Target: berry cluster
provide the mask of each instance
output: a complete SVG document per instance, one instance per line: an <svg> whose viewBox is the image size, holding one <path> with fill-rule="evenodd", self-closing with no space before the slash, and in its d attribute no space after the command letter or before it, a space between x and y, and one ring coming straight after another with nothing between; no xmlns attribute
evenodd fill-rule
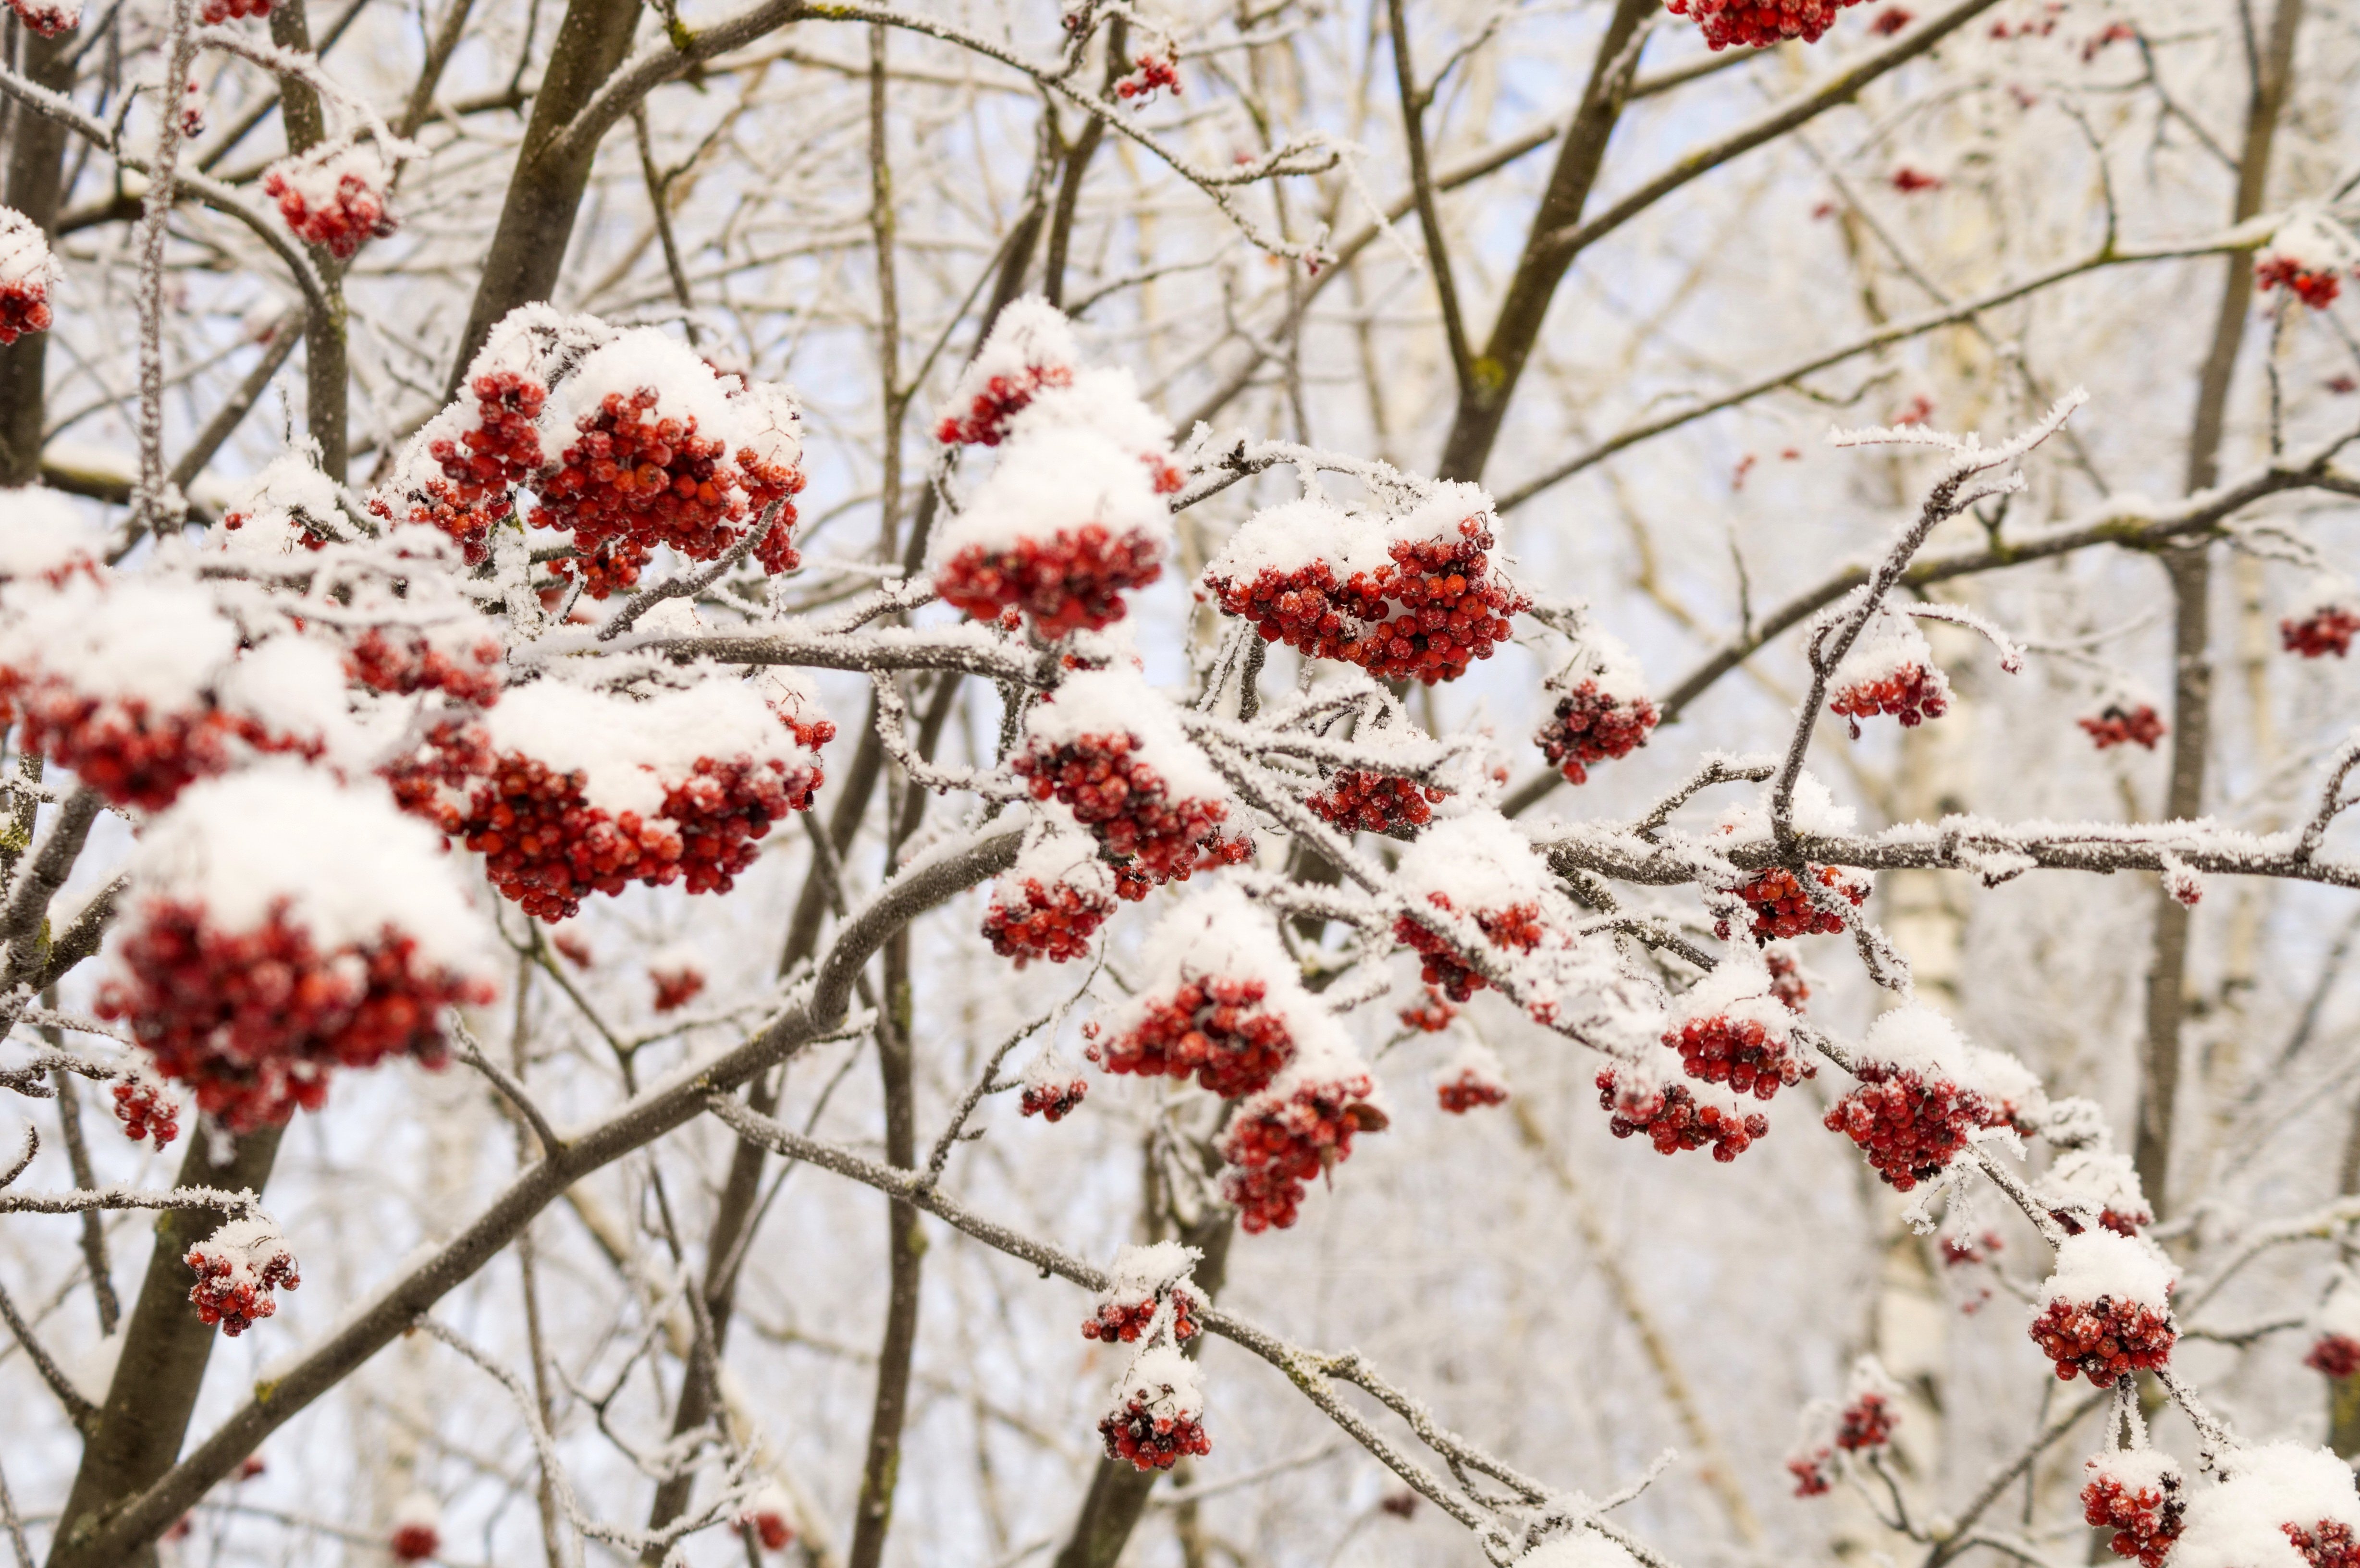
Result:
<svg viewBox="0 0 2360 1568"><path fill-rule="evenodd" d="M1754 917L1749 931L1758 944L1814 933L1837 933L1844 930L1843 921L1835 912L1821 909L1812 902L1793 873L1782 867L1771 867L1734 891L1750 907ZM1807 867L1807 874L1858 908L1872 890L1866 881L1851 878L1838 866ZM1727 920L1716 921L1716 934L1726 941L1730 933Z"/></svg>
<svg viewBox="0 0 2360 1568"><path fill-rule="evenodd" d="M1949 695L1947 681L1939 671L1922 664L1914 664L1869 679L1854 681L1836 691L1830 702L1830 711L1847 718L1851 735L1857 739L1861 733L1859 721L1883 714L1897 717L1903 728L1912 727L1947 713Z"/></svg>
<svg viewBox="0 0 2360 1568"><path fill-rule="evenodd" d="M667 545L692 561L715 561L742 538L750 519L773 502L784 503L803 486L796 469L763 463L751 448L741 448L732 465L725 441L699 435L695 417L657 417L660 391L644 386L629 393L611 392L577 421L576 440L536 480L535 526L572 531L577 559L557 564L562 574L580 573L586 593L597 599L633 586L655 548ZM792 569L800 561L789 539L792 517L782 508L780 518L754 550L765 571L774 573Z"/></svg>
<svg viewBox="0 0 2360 1568"><path fill-rule="evenodd" d="M1801 1014L1811 992L1801 973L1798 962L1790 952L1766 952L1765 958L1770 979L1769 993L1795 1013Z"/></svg>
<svg viewBox="0 0 2360 1568"><path fill-rule="evenodd" d="M1615 1068L1601 1069L1595 1081L1601 1107L1611 1112L1610 1131L1620 1139L1644 1133L1658 1152L1665 1155L1710 1145L1715 1161L1729 1163L1768 1131L1767 1118L1757 1113L1744 1114L1698 1101L1684 1084L1660 1086L1641 1083L1626 1088L1620 1084Z"/></svg>
<svg viewBox="0 0 2360 1568"><path fill-rule="evenodd" d="M44 272L27 278L0 281L0 346L13 343L24 333L48 331L53 321L53 310L49 301L49 280Z"/></svg>
<svg viewBox="0 0 2360 1568"><path fill-rule="evenodd" d="M457 702L481 707L495 703L503 686L503 655L497 641L486 638L454 650L441 649L419 628L370 627L355 641L348 655L354 676L371 690L401 695L425 690L440 691Z"/></svg>
<svg viewBox="0 0 2360 1568"><path fill-rule="evenodd" d="M1176 67L1176 60L1167 55L1158 55L1151 52L1137 56L1134 69L1116 83L1117 95L1127 101L1137 100L1142 104L1160 89L1168 89L1175 94L1181 92L1181 84Z"/></svg>
<svg viewBox="0 0 2360 1568"><path fill-rule="evenodd" d="M2289 1522L2279 1527L2305 1561L2310 1568L2360 1568L2360 1544L2350 1526L2322 1518L2309 1530Z"/></svg>
<svg viewBox="0 0 2360 1568"><path fill-rule="evenodd" d="M1448 941L1405 914L1396 918L1394 938L1421 954L1421 977L1428 985L1437 985L1451 1001L1462 1003L1489 984L1484 976L1467 963ZM1487 940L1496 948L1529 953L1538 945L1544 932L1537 904L1522 903L1499 910L1475 910L1472 917ZM1445 893L1430 892L1427 901L1448 913L1454 907Z"/></svg>
<svg viewBox="0 0 2360 1568"><path fill-rule="evenodd" d="M9 0L11 8L27 27L40 37L50 38L77 27L81 18L79 0Z"/></svg>
<svg viewBox="0 0 2360 1568"><path fill-rule="evenodd" d="M741 1529L751 1532L763 1550L782 1553L794 1540L795 1532L781 1505L765 1502L759 1497L755 1503L738 1516L736 1521Z"/></svg>
<svg viewBox="0 0 2360 1568"><path fill-rule="evenodd" d="M1734 43L1759 49L1771 47L1795 38L1814 44L1833 22L1839 10L1859 0L1668 0L1666 9L1673 15L1691 16L1699 26L1710 49L1716 52Z"/></svg>
<svg viewBox="0 0 2360 1568"><path fill-rule="evenodd" d="M235 1338L257 1322L276 1314L275 1289L295 1290L300 1282L293 1255L283 1239L260 1221L240 1220L225 1225L211 1237L191 1247L183 1260L196 1276L190 1296L202 1323Z"/></svg>
<svg viewBox="0 0 2360 1568"><path fill-rule="evenodd" d="M1260 1092L1294 1056L1296 1045L1285 1017L1262 1007L1268 989L1262 980L1210 977L1186 981L1168 998L1149 999L1138 1022L1117 1038L1093 1042L1088 1054L1109 1073L1185 1079L1194 1073L1201 1088L1227 1099Z"/></svg>
<svg viewBox="0 0 2360 1568"><path fill-rule="evenodd" d="M2102 751L2114 746L2134 744L2151 751L2168 729L2152 705L2142 703L2129 710L2118 703L2109 703L2096 717L2082 717L2076 722L2091 736L2094 748Z"/></svg>
<svg viewBox="0 0 2360 1568"><path fill-rule="evenodd" d="M2029 1335L2054 1365L2060 1380L2070 1380L2078 1371L2094 1386L2103 1389L2134 1370L2150 1370L2167 1365L2177 1334L2168 1315L2135 1302L2116 1302L2111 1296L2101 1295L2092 1302L2054 1300L2030 1327Z"/></svg>
<svg viewBox="0 0 2360 1568"><path fill-rule="evenodd" d="M973 397L966 414L946 413L936 427L936 440L946 445L973 444L996 447L1004 439L1009 423L1042 389L1071 386L1073 378L1072 367L1058 364L1027 365L1014 373L991 376Z"/></svg>
<svg viewBox="0 0 2360 1568"><path fill-rule="evenodd" d="M1136 754L1142 743L1130 733L1084 736L1067 745L1034 746L1011 758L1011 769L1027 779L1034 800L1056 800L1069 808L1081 824L1092 832L1110 856L1128 863L1118 870L1148 886L1184 878L1196 867L1198 848L1212 837L1228 812L1224 801L1172 798L1160 773Z"/></svg>
<svg viewBox="0 0 2360 1568"><path fill-rule="evenodd" d="M682 880L690 893L727 892L759 854L758 842L788 812L806 809L823 779L818 768L778 760L699 758L689 777L666 786L663 804L652 820L629 810L611 814L585 799L583 778L516 753L491 757L475 732L445 726L430 742L424 756L392 770L396 800L486 856L486 873L495 888L535 917L552 922L570 918L591 893L617 894L632 882L661 887Z"/></svg>
<svg viewBox="0 0 2360 1568"><path fill-rule="evenodd" d="M442 481L428 480L425 493L411 495L412 520L430 523L458 541L470 566L487 561L489 528L513 510L512 490L539 471L543 461L537 425L549 389L535 378L507 368L478 372L467 387L475 402L475 421L453 433L431 437L426 455L441 469Z"/></svg>
<svg viewBox="0 0 2360 1568"><path fill-rule="evenodd" d="M2101 1228L2125 1237L2136 1237L2142 1225L2152 1223L2152 1214L2143 1210L2136 1214L2125 1214L2109 1207L2102 1210L2097 1216L2097 1224ZM2083 1216L2069 1209L2059 1208L2050 1210L2051 1216L2069 1236L2079 1235L2084 1231Z"/></svg>
<svg viewBox="0 0 2360 1568"><path fill-rule="evenodd" d="M1116 535L1094 522L1073 531L1060 528L1047 539L1025 539L1002 550L972 544L955 554L937 573L937 588L946 601L980 620L992 620L1011 607L1031 614L1041 637L1054 641L1080 629L1098 630L1122 618L1127 611L1121 593L1156 582L1161 573L1161 544L1137 531Z"/></svg>
<svg viewBox="0 0 2360 1568"><path fill-rule="evenodd" d="M1068 1080L1029 1083L1022 1086L1020 1103L1020 1114L1027 1116L1040 1114L1047 1123L1054 1124L1076 1108L1087 1098L1087 1081L1075 1077Z"/></svg>
<svg viewBox="0 0 2360 1568"><path fill-rule="evenodd" d="M383 169L379 160L350 158L340 154L336 160L272 169L264 181L265 193L277 201L282 216L291 231L306 244L322 247L340 259L351 257L367 238L390 236L399 226L387 209L382 185L371 173Z"/></svg>
<svg viewBox="0 0 2360 1568"><path fill-rule="evenodd" d="M433 1524L416 1521L397 1524L388 1539L388 1549L396 1561L406 1563L424 1562L435 1556L441 1549L440 1532Z"/></svg>
<svg viewBox="0 0 2360 1568"><path fill-rule="evenodd" d="M1969 1238L1954 1236L1943 1236L1939 1242L1939 1255L1945 1268L1981 1264L1993 1255L2004 1250L2004 1240L1996 1232L1985 1231L1979 1237Z"/></svg>
<svg viewBox="0 0 2360 1568"><path fill-rule="evenodd" d="M1305 804L1324 821L1346 832L1363 831L1377 833L1396 833L1425 826L1432 818L1431 805L1443 800L1447 791L1396 776L1357 769L1338 769L1326 780L1326 789L1306 798Z"/></svg>
<svg viewBox="0 0 2360 1568"><path fill-rule="evenodd" d="M1557 768L1567 781L1577 786L1587 782L1589 766L1608 759L1621 758L1644 745L1659 718L1654 703L1644 698L1623 699L1601 691L1595 680L1587 680L1558 697L1551 717L1536 732L1535 739L1551 766Z"/></svg>
<svg viewBox="0 0 2360 1568"><path fill-rule="evenodd" d="M2161 1568L2181 1530L2185 1509L2177 1466L2161 1467L2150 1482L2145 1476L2131 1480L2107 1472L2101 1459L2092 1459L2087 1469L2091 1476L2080 1495L2087 1525L2113 1531L2108 1545L2118 1557L2137 1559L2142 1568Z"/></svg>
<svg viewBox="0 0 2360 1568"><path fill-rule="evenodd" d="M1849 1453L1880 1448L1889 1443L1900 1415L1892 1399L1882 1391L1864 1391L1841 1410L1834 1446Z"/></svg>
<svg viewBox="0 0 2360 1568"><path fill-rule="evenodd" d="M1086 954L1090 939L1112 911L1113 902L1094 889L1054 880L1045 887L1040 879L1027 877L1021 884L1022 906L1011 906L1007 883L1000 885L983 920L982 931L998 955L1012 959L1020 970L1036 957L1060 964Z"/></svg>
<svg viewBox="0 0 2360 1568"><path fill-rule="evenodd" d="M1768 1102L1779 1089L1815 1075L1815 1069L1793 1052L1785 1035L1774 1032L1758 1019L1715 1015L1687 1020L1663 1037L1663 1042L1678 1052L1687 1075L1703 1082L1727 1084L1733 1093Z"/></svg>
<svg viewBox="0 0 2360 1568"><path fill-rule="evenodd" d="M2304 1365L2332 1378L2344 1379L2360 1372L2360 1341L2340 1334L2326 1334L2318 1339L2304 1357Z"/></svg>
<svg viewBox="0 0 2360 1568"><path fill-rule="evenodd" d="M153 1147L159 1152L178 1137L178 1107L155 1076L144 1071L135 1071L117 1080L112 1089L115 1114L123 1126L126 1138L135 1142L152 1138Z"/></svg>
<svg viewBox="0 0 2360 1568"><path fill-rule="evenodd" d="M1866 1062L1856 1069L1863 1084L1839 1100L1823 1116L1826 1128L1849 1135L1885 1181L1904 1193L1939 1174L1960 1151L1973 1130L2005 1125L2009 1118L2004 1109L1992 1106L1982 1096L1940 1078L1929 1083L1915 1072Z"/></svg>
<svg viewBox="0 0 2360 1568"><path fill-rule="evenodd" d="M2360 633L2360 615L2336 604L2320 606L2300 620L2289 617L2282 621L2280 627L2283 649L2311 659L2333 654L2340 659L2345 656L2356 633Z"/></svg>
<svg viewBox="0 0 2360 1568"><path fill-rule="evenodd" d="M1095 1315L1080 1326L1084 1338L1110 1344L1136 1342L1149 1328L1161 1301L1169 1300L1172 1309L1170 1327L1173 1343L1184 1343L1201 1331L1193 1314L1197 1304L1191 1291L1173 1285L1137 1300L1124 1301L1103 1300L1095 1308Z"/></svg>
<svg viewBox="0 0 2360 1568"><path fill-rule="evenodd" d="M1268 1094L1242 1108L1221 1140L1221 1152L1232 1169L1224 1180L1224 1194L1240 1208L1240 1224L1251 1234L1294 1225L1307 1183L1349 1158L1355 1131L1382 1131L1388 1118L1369 1100L1374 1086L1366 1073L1353 1073L1330 1080L1307 1079L1284 1093Z"/></svg>
<svg viewBox="0 0 2360 1568"><path fill-rule="evenodd" d="M369 1068L389 1055L410 1055L438 1067L446 1054L436 1015L447 1004L490 1002L490 986L423 966L412 938L388 927L375 943L322 953L307 931L276 911L260 926L243 931L220 931L196 906L160 899L149 903L120 949L128 979L108 981L98 996L100 1016L126 1020L164 1076L193 1085L199 1108L237 1134L285 1122L297 1106L316 1110L323 1102L332 1068Z"/></svg>
<svg viewBox="0 0 2360 1568"><path fill-rule="evenodd" d="M1125 1459L1142 1472L1171 1468L1182 1456L1209 1454L1210 1443L1198 1417L1160 1407L1142 1393L1132 1393L1119 1409L1102 1419L1099 1428L1109 1459Z"/></svg>
<svg viewBox="0 0 2360 1568"><path fill-rule="evenodd" d="M1472 1109L1505 1103L1511 1095L1508 1089L1495 1079L1470 1068L1463 1069L1456 1077L1437 1083L1437 1098L1441 1109L1453 1115L1463 1115Z"/></svg>
<svg viewBox="0 0 2360 1568"><path fill-rule="evenodd" d="M685 963L663 966L650 966L649 975L653 989L653 1010L660 1014L673 1011L685 1006L703 991L707 982L703 972Z"/></svg>
<svg viewBox="0 0 2360 1568"><path fill-rule="evenodd" d="M2340 292L2340 275L2336 270L2310 268L2299 257L2280 255L2257 257L2254 278L2259 289L2266 292L2284 286L2311 309L2324 310L2332 304Z"/></svg>
<svg viewBox="0 0 2360 1568"><path fill-rule="evenodd" d="M191 781L227 770L237 727L219 711L154 713L137 698L105 701L82 695L54 677L27 681L8 679L14 671L0 671L0 713L12 707L22 723L21 745L27 752L44 755L118 805L134 805L151 811L164 809Z"/></svg>
<svg viewBox="0 0 2360 1568"><path fill-rule="evenodd" d="M1404 1027L1427 1033L1438 1032L1448 1028L1457 1014L1457 1010L1434 985L1428 985L1421 1000L1399 1010L1397 1017Z"/></svg>
<svg viewBox="0 0 2360 1568"><path fill-rule="evenodd" d="M199 9L199 18L202 24L209 26L221 25L229 21L249 16L258 17L268 15L272 0L203 0Z"/></svg>
<svg viewBox="0 0 2360 1568"><path fill-rule="evenodd" d="M1330 565L1319 561L1288 572L1266 567L1249 582L1232 578L1207 578L1225 611L1256 622L1259 636L1311 655L1350 662L1384 680L1415 680L1429 683L1455 679L1513 634L1508 616L1525 608L1528 601L1491 571L1487 553L1495 542L1481 515L1466 517L1458 526L1459 539L1398 540L1387 547L1392 563L1355 573L1340 583Z"/></svg>
<svg viewBox="0 0 2360 1568"><path fill-rule="evenodd" d="M1800 1497L1821 1496L1830 1491L1833 1480L1832 1448L1821 1446L1805 1453L1796 1454L1785 1460L1786 1466L1797 1481L1794 1496Z"/></svg>

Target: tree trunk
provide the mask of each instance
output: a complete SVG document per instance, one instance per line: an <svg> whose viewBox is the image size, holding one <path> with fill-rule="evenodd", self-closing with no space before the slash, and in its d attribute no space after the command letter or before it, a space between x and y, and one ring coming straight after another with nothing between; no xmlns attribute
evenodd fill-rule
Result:
<svg viewBox="0 0 2360 1568"><path fill-rule="evenodd" d="M48 332L27 332L0 351L0 485L22 486L38 480L46 412L44 381ZM60 201L67 127L48 116L19 109L11 121L5 201L56 241L55 226ZM77 40L71 33L46 39L23 28L23 74L38 84L63 93L74 78L70 57Z"/></svg>

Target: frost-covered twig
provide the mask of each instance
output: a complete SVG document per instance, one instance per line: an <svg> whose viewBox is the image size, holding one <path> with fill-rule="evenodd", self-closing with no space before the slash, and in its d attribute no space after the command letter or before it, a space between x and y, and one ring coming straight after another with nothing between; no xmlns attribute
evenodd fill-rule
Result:
<svg viewBox="0 0 2360 1568"><path fill-rule="evenodd" d="M5 1288L0 1288L0 1322L4 1320L47 1387L50 1389L74 1427L87 1436L93 1431L99 1410L75 1386L19 1312Z"/></svg>

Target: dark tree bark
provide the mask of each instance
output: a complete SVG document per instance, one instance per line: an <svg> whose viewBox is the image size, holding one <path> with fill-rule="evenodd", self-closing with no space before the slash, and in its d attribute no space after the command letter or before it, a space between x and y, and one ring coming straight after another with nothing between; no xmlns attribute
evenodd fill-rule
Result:
<svg viewBox="0 0 2360 1568"><path fill-rule="evenodd" d="M21 486L38 480L46 411L44 387L47 332L29 332L0 350L0 485ZM54 242L61 195L67 127L46 116L19 109L10 119L5 203L23 214ZM77 40L71 33L45 39L24 30L22 73L38 84L62 93L71 86L73 73L69 59Z"/></svg>
<svg viewBox="0 0 2360 1568"><path fill-rule="evenodd" d="M304 333L307 429L317 449L321 471L341 484L347 478L349 463L349 376L346 314L341 289L342 263L332 253L315 245L310 254L325 287L325 300L307 305ZM300 155L326 139L325 119L317 89L290 72L279 81L280 113L290 152ZM272 41L283 49L309 54L312 48L304 0L277 0L268 16Z"/></svg>

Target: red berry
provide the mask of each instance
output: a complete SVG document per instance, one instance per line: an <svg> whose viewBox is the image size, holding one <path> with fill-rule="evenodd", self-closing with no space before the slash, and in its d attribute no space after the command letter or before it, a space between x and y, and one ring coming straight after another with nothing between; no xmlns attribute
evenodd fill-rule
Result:
<svg viewBox="0 0 2360 1568"><path fill-rule="evenodd" d="M189 1250L183 1260L197 1277L190 1296L202 1322L234 1338L276 1311L274 1288L297 1289L300 1283L293 1256L283 1238L264 1221L249 1219L230 1222Z"/></svg>
<svg viewBox="0 0 2360 1568"><path fill-rule="evenodd" d="M1306 798L1306 804L1324 821L1348 833L1357 831L1402 835L1432 821L1432 805L1445 799L1445 790L1395 776L1356 769L1339 769L1328 777L1326 789Z"/></svg>
<svg viewBox="0 0 2360 1568"><path fill-rule="evenodd" d="M1610 1067L1601 1071L1595 1081L1601 1108L1612 1113L1608 1129L1620 1139L1644 1133L1658 1153L1666 1155L1710 1145L1715 1161L1729 1163L1768 1131L1766 1116L1699 1101L1685 1084L1656 1085L1639 1073Z"/></svg>
<svg viewBox="0 0 2360 1568"><path fill-rule="evenodd" d="M1623 699L1601 692L1596 680L1586 680L1558 698L1552 715L1534 736L1548 762L1558 768L1568 782L1578 785L1587 782L1589 766L1602 760L1622 757L1645 744L1648 735L1659 720L1655 706L1644 697Z"/></svg>
<svg viewBox="0 0 2360 1568"><path fill-rule="evenodd" d="M2360 615L2338 605L2329 604L2314 608L2306 617L2283 619L2280 627L2283 649L2307 659L2318 659L2332 654L2341 659L2345 656L2355 633L2360 633Z"/></svg>
<svg viewBox="0 0 2360 1568"><path fill-rule="evenodd" d="M2180 1533L2185 1512L2181 1478L2176 1465L2153 1450L2139 1450L2094 1457L2086 1464L2089 1478L2080 1495L2087 1525L2112 1531L2109 1546L2120 1557L2136 1558L2143 1568L2161 1568Z"/></svg>
<svg viewBox="0 0 2360 1568"><path fill-rule="evenodd" d="M1250 1234L1293 1225L1308 1181L1320 1177L1349 1158L1355 1131L1382 1131L1389 1120L1372 1100L1374 1083L1365 1072L1343 1072L1330 1077L1322 1073L1292 1073L1240 1107L1222 1138L1219 1150L1232 1168L1224 1181L1224 1194L1240 1208L1240 1223Z"/></svg>
<svg viewBox="0 0 2360 1568"><path fill-rule="evenodd" d="M2109 703L2096 717L2082 717L2076 722L2091 736L2094 748L2102 751L2116 745L2134 744L2151 751L2168 729L2152 705L2142 703L2129 710L2118 703Z"/></svg>
<svg viewBox="0 0 2360 1568"><path fill-rule="evenodd" d="M1766 49L1793 38L1815 43L1833 22L1839 10L1859 0L1668 0L1666 8L1671 14L1692 16L1701 30L1709 48L1716 52L1734 43Z"/></svg>
<svg viewBox="0 0 2360 1568"><path fill-rule="evenodd" d="M1405 914L1396 918L1394 938L1422 955L1421 975L1427 985L1439 986L1451 1001L1463 1003L1489 982L1444 938ZM1537 947L1545 931L1537 904L1521 903L1501 910L1475 910L1472 917L1485 936L1495 948L1528 953ZM1442 892L1429 892L1427 901L1444 911L1454 911L1452 901Z"/></svg>

